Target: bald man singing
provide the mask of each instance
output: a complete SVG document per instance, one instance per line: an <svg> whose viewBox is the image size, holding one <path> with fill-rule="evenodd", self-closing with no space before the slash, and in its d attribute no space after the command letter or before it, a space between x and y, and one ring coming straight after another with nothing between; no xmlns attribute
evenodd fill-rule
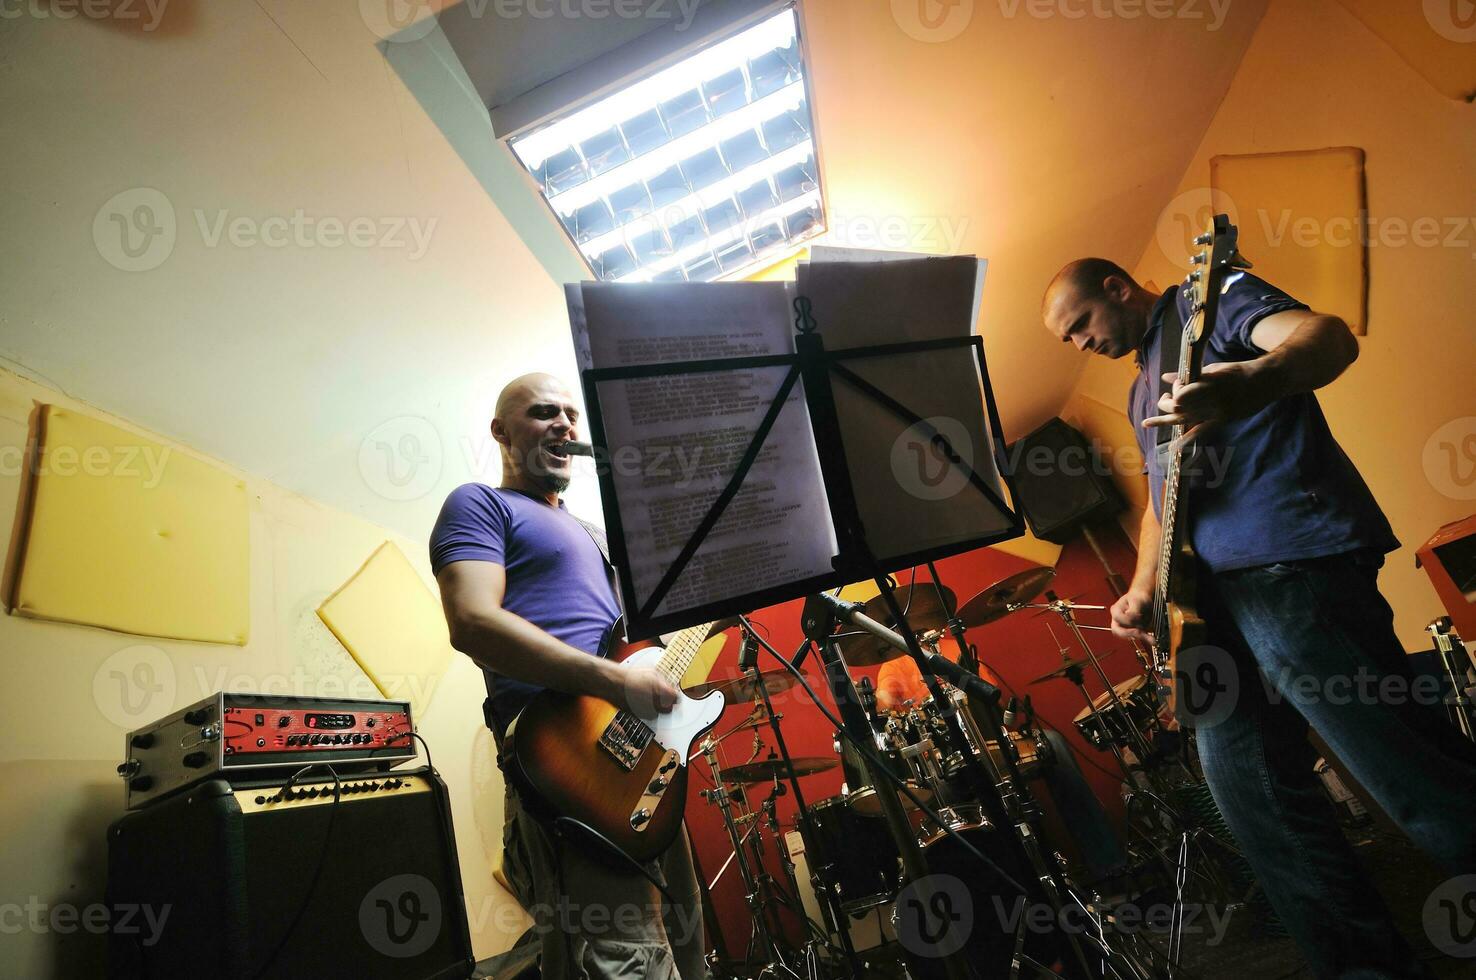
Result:
<svg viewBox="0 0 1476 980"><path fill-rule="evenodd" d="M645 703L669 710L678 692L656 669L625 669L604 657L603 640L619 613L602 530L571 515L559 497L570 484L573 469L565 445L578 437L579 411L565 385L548 374L530 374L509 382L498 398L490 433L501 449L501 485L465 484L448 495L431 536L430 549L452 643L483 670L489 692L484 713L500 748L509 723L538 691L545 688L603 698L621 706ZM514 787L508 785L504 823L504 872L517 898L533 918L542 946L541 975L546 978L634 978L696 980L704 975L701 906L685 827L668 852L648 868L681 903L670 907L644 877L594 860L556 837L524 808Z"/></svg>
<svg viewBox="0 0 1476 980"><path fill-rule="evenodd" d="M1199 753L1211 790L1274 907L1318 977L1360 978L1424 977L1428 973L1402 939L1342 833L1313 770L1316 754L1307 739L1310 724L1408 836L1456 876L1476 872L1476 835L1469 824L1476 807L1476 774L1467 743L1450 739L1437 722L1438 694L1418 697L1377 578L1385 554L1399 546L1391 527L1353 463L1336 442L1313 392L1337 379L1358 355L1358 343L1342 319L1314 311L1264 280L1240 271L1227 276L1216 322L1208 326L1202 379L1188 385L1176 378L1177 356L1163 357L1165 343L1181 334L1191 310L1177 287L1158 295L1109 260L1094 258L1069 263L1051 282L1042 305L1046 328L1060 341L1111 359L1133 355L1140 371L1129 392L1129 409L1147 465L1151 501L1142 521L1134 582L1111 610L1114 633L1144 636L1157 578L1164 471L1154 434L1178 423L1206 452L1188 499L1200 605L1213 645L1223 650L1236 675L1228 678L1229 715L1203 719L1195 730Z"/></svg>

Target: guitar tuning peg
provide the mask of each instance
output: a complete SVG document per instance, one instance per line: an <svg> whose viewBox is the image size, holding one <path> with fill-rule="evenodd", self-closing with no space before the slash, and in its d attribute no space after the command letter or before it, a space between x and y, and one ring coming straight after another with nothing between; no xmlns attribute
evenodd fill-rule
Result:
<svg viewBox="0 0 1476 980"><path fill-rule="evenodd" d="M1194 244L1202 246L1210 244L1212 240L1212 235L1209 233L1205 233L1198 236L1194 239Z"/></svg>
<svg viewBox="0 0 1476 980"><path fill-rule="evenodd" d="M1199 282L1202 277L1202 272L1199 270L1195 270L1188 275L1188 280L1192 282Z"/></svg>
<svg viewBox="0 0 1476 980"><path fill-rule="evenodd" d="M1207 263L1207 257L1203 252L1197 253L1191 256L1191 263L1195 265L1201 265Z"/></svg>

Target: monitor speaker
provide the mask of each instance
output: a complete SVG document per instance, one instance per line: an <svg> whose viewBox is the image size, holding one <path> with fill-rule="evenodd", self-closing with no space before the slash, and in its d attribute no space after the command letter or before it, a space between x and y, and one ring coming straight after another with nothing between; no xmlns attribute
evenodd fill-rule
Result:
<svg viewBox="0 0 1476 980"><path fill-rule="evenodd" d="M432 770L418 769L342 778L336 802L333 780L301 780L284 794L285 778L247 783L216 779L122 817L109 828L107 901L113 916L109 941L110 978L314 978L337 977L448 980L470 976L474 965L445 785Z"/></svg>
<svg viewBox="0 0 1476 980"><path fill-rule="evenodd" d="M1083 434L1059 418L1055 418L1007 448L1007 459L1012 472L1019 505L1035 537L1060 544L1065 543L1085 525L1096 523L1121 511L1125 505L1110 477L1110 472Z"/></svg>

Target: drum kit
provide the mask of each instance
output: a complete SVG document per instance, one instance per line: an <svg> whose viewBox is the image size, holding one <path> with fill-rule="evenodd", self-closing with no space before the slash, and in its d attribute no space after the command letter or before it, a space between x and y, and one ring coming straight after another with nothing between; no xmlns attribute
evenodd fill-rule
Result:
<svg viewBox="0 0 1476 980"><path fill-rule="evenodd" d="M804 682L783 668L760 673L753 664L752 645L761 641L742 617L748 674L688 689L695 695L721 689L730 703L754 703L751 718L699 746L714 786L702 796L718 809L734 851L708 888L733 868L741 876L753 929L744 963L764 961L757 977L898 976L956 976L915 964L888 942L857 953L850 933L856 919L874 912L897 932L896 904L909 876L888 812L901 813L928 867L965 868L971 852L987 858L979 877L1044 882L1045 898L1099 920L1107 914L1099 896L1078 887L1064 875L1064 858L1038 842L1039 811L1026 780L1052 764L1052 746L1039 730L1011 730L976 691L934 680L928 696L879 709L870 680L849 683L849 669L881 664L907 654L867 631L835 634L834 649L843 661L845 682L831 681L836 700L853 694L870 721L870 736L860 741L838 724L831 756L790 757L771 697ZM1090 746L1111 751L1132 790L1162 804L1174 779L1194 781L1191 740L1182 739L1165 711L1146 652L1137 650L1140 673L1113 683L1085 635L1076 613L1107 607L1078 604L1049 592L1053 569L1036 569L1006 578L957 607L952 591L934 581L895 588L893 595L918 645L935 654L952 633L965 671L980 673L973 647L963 643L962 632L1028 610L1058 619L1078 641L1079 658L1062 649L1062 664L1029 683L1068 682L1079 689L1088 706L1075 717L1075 726ZM1006 935L998 975L1018 975L1023 962L1050 976L1046 963L1067 964L1066 975L1147 979L1174 976L1172 959L1142 936L1108 940L1073 958L1063 943L1031 951L1020 936ZM774 745L766 757L724 767L716 750L725 739L752 731L754 757L762 749L762 728L772 730ZM845 778L840 794L806 804L800 780L838 767ZM806 938L800 949L785 943L778 909L786 908L805 924ZM791 833L777 817L776 799L793 792L797 806ZM864 615L892 629L886 595L862 606ZM766 832L785 872L782 885L765 872ZM1035 864L1006 855L1029 851L1005 842L1023 834L1036 849ZM1161 815L1148 823L1162 836L1174 823ZM1172 851L1173 840L1157 840L1147 849L1160 855ZM998 898L985 894L970 897L981 912ZM1177 869L1182 899L1185 868ZM887 769L877 786L877 762ZM803 854L804 880L795 869Z"/></svg>

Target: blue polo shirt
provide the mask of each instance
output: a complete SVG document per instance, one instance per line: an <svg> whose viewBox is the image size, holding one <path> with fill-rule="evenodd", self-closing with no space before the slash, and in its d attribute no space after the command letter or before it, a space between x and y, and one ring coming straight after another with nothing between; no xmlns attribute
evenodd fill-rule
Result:
<svg viewBox="0 0 1476 980"><path fill-rule="evenodd" d="M590 532L559 503L557 507L518 491L472 483L460 486L447 497L430 537L430 561L434 573L456 560L489 561L506 569L506 587L502 606L576 648L602 657L605 635L620 613L607 565ZM484 669L491 698L491 719L499 736L540 687Z"/></svg>
<svg viewBox="0 0 1476 980"><path fill-rule="evenodd" d="M1227 423L1202 439L1189 506L1192 543L1201 560L1214 572L1313 558L1366 549L1386 553L1400 546L1391 527L1356 468L1333 437L1314 393L1286 396L1248 417ZM1277 288L1246 272L1231 275L1220 301L1218 316L1205 348L1204 363L1251 360L1266 353L1251 340L1252 329L1271 313L1308 308ZM1158 431L1142 429L1141 420L1157 414L1160 351L1165 321L1179 331L1188 318L1188 301L1176 287L1166 292L1154 309L1137 360L1140 371L1129 393L1129 414L1146 461L1153 507L1160 518L1165 475L1155 452Z"/></svg>

